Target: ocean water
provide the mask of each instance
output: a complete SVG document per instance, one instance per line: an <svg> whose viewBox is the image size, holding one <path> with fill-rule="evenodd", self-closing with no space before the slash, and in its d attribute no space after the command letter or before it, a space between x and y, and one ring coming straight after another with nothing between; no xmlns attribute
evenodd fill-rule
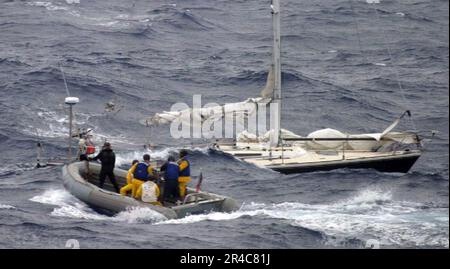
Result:
<svg viewBox="0 0 450 269"><path fill-rule="evenodd" d="M449 83L449 2L445 0L404 0L400 1L330 0L304 1L282 0L283 127L302 135L327 127L349 132L376 132L384 129L406 109L411 109L413 121L404 120L398 128L405 130L420 130L424 138L425 152L408 174L382 173L371 170L346 170L286 175L255 167L224 155L208 151L205 140L176 140L171 138L168 127L145 128L138 121L157 112L170 110L171 105L178 102L192 103L192 94L202 94L203 102L234 102L257 96L265 84L272 46L270 1L252 0L93 1L81 0L23 1L1 0L0 5L0 243L0 248L65 248L67 240L76 239L83 248L363 248L368 240L377 240L382 248L449 248L449 242ZM66 93L59 65L63 67L71 95L79 96L82 102L75 108L77 126L93 127L99 141L106 139L112 142L121 166L147 152L142 145L153 143L152 157L162 159L184 147L192 148L193 175L203 171L203 190L234 197L243 206L234 213L211 213L170 220L148 209L132 209L114 216L101 215L63 189L60 167L35 169L36 142L43 141L46 156L64 156L66 151L67 111L63 104ZM121 111L107 114L104 108L108 101L114 101Z"/></svg>

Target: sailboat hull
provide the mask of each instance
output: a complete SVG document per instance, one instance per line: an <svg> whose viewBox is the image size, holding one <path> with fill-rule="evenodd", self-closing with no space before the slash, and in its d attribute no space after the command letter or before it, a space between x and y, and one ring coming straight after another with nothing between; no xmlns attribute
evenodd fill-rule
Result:
<svg viewBox="0 0 450 269"><path fill-rule="evenodd" d="M394 172L407 173L421 155L420 153L412 153L410 154L396 155L378 158L369 158L354 160L347 160L301 164L289 164L269 165L265 167L281 173L288 174L319 171L327 171L344 168L355 169L374 169L383 172Z"/></svg>

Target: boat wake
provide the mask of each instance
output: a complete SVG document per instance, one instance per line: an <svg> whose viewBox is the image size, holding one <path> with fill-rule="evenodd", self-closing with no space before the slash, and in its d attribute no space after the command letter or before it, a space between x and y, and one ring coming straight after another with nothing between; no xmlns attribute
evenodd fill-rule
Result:
<svg viewBox="0 0 450 269"><path fill-rule="evenodd" d="M364 241L371 240L376 240L383 246L393 246L397 245L413 247L421 246L440 247L449 247L448 231L449 225L448 208L430 208L422 204L412 202L392 200L392 194L376 190L364 190L354 197L347 200L328 205L320 204L315 205L292 202L287 202L276 204L253 203L245 204L238 211L231 213L213 213L202 215L193 215L182 219L168 220L156 224L188 224L203 221L222 221L236 219L244 216L268 218L287 220L290 225L304 228L322 233L326 239L328 245L341 246L349 240L356 239Z"/></svg>
<svg viewBox="0 0 450 269"><path fill-rule="evenodd" d="M73 196L65 190L61 189L56 189L52 190L47 190L41 195L36 196L30 199L30 201L50 205L56 206L50 214L52 217L61 217L77 219L81 219L99 221L109 221L133 223L155 223L155 222L167 220L164 216L159 213L148 208L131 208L116 215L111 217L96 212L87 205Z"/></svg>

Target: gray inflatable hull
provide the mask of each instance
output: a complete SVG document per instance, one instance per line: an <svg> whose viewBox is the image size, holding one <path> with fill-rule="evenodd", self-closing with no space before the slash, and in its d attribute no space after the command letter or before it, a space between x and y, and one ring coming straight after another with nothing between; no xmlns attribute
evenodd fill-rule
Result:
<svg viewBox="0 0 450 269"><path fill-rule="evenodd" d="M169 219L181 218L187 215L207 213L212 211L221 212L231 212L238 209L238 205L234 199L223 196L205 192L195 193L192 189L188 188L188 198L186 203L169 207L157 206L142 202L127 196L122 196L112 191L112 186L106 182L104 190L93 184L95 180L87 180L81 176L85 174L85 165L82 161L63 166L62 170L64 187L74 196L96 209L114 214L135 207L144 207L149 208L163 215ZM115 169L114 172L117 180L120 186L125 185L127 171L120 169ZM94 175L98 175L100 171L100 165L95 163L89 163L89 172Z"/></svg>

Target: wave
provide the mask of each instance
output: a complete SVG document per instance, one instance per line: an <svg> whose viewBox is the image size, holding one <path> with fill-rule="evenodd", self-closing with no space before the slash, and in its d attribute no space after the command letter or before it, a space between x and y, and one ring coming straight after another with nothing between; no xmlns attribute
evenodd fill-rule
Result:
<svg viewBox="0 0 450 269"><path fill-rule="evenodd" d="M52 2L40 1L37 1L33 2L28 2L28 5L33 6L39 7L43 7L50 11L64 10L68 10L68 8L63 6L53 4Z"/></svg>
<svg viewBox="0 0 450 269"><path fill-rule="evenodd" d="M130 208L125 211L119 213L113 217L112 218L113 221L117 221L131 223L154 223L167 220L167 218L163 215L155 211L150 209L151 208L135 207L137 208Z"/></svg>
<svg viewBox="0 0 450 269"><path fill-rule="evenodd" d="M266 82L268 74L268 70L266 71L261 71L245 70L241 72L236 76L222 79L223 82L234 84L249 83L247 84L258 82ZM308 82L309 79L299 74L292 72L286 71L282 71L282 78L283 82Z"/></svg>
<svg viewBox="0 0 450 269"><path fill-rule="evenodd" d="M140 151L136 151L124 153L118 153L116 156L116 165L119 166L127 165L131 164L132 160L141 160L144 154L149 154L152 159L161 160L166 160L170 156L177 155L181 149L187 149L184 147L169 147L159 150L155 150L149 149ZM209 147L193 147L189 149L192 153L209 154Z"/></svg>
<svg viewBox="0 0 450 269"><path fill-rule="evenodd" d="M81 219L98 220L107 220L107 217L97 213L90 208L85 204L80 201L71 195L67 191L55 189L56 190L46 190L43 194L32 197L30 201L43 204L59 206L53 210L50 215L58 217L65 217Z"/></svg>
<svg viewBox="0 0 450 269"><path fill-rule="evenodd" d="M12 210L17 208L15 207L10 205L4 204L0 204L0 210Z"/></svg>
<svg viewBox="0 0 450 269"><path fill-rule="evenodd" d="M43 107L38 108L22 107L23 115L32 115L35 117L29 120L29 124L25 124L25 126L21 126L19 132L26 135L42 139L65 138L69 132L68 125L68 116L66 111L62 109L53 110L49 110ZM79 127L85 129L90 128L94 129L93 136L94 134L94 143L98 145L102 144L105 139L114 144L121 145L136 145L122 134L114 134L103 133L101 131L95 131L96 127L94 124L93 118L98 117L104 117L104 114L90 114L77 111L74 120L75 128Z"/></svg>
<svg viewBox="0 0 450 269"><path fill-rule="evenodd" d="M52 217L61 217L77 219L81 219L99 221L109 221L135 223L152 223L167 220L164 216L159 213L148 208L130 208L127 210L119 213L115 216L111 217L97 213L87 205L73 196L65 190L61 189L53 189L43 192L45 193L33 197L29 200L38 203L56 206L50 214Z"/></svg>
<svg viewBox="0 0 450 269"><path fill-rule="evenodd" d="M245 216L256 217L265 217L290 221L290 225L303 228L322 233L327 239L327 243L334 246L344 244L351 238L358 238L362 241L373 239L378 240L382 245L389 246L395 245L408 246L417 246L448 247L448 209L437 209L430 211L418 203L403 201L393 201L391 193L380 190L369 190L362 191L354 197L334 204L324 205L318 204L314 205L292 202L286 202L277 204L251 203L243 205L240 210L230 213L214 213L188 216L182 219L169 220L157 223L155 225L174 224L186 224L204 221L223 221L237 219Z"/></svg>
<svg viewBox="0 0 450 269"><path fill-rule="evenodd" d="M39 120L39 124L37 124L36 118L32 119L35 126L31 125L25 127L22 132L28 135L41 137L48 138L58 138L67 136L68 131L68 121L69 121L67 113L64 111L48 110L44 108L39 108L37 111L34 109L26 107L22 107L26 115L34 115ZM92 115L87 114L79 112L77 112L74 122L75 125L86 125Z"/></svg>
<svg viewBox="0 0 450 269"><path fill-rule="evenodd" d="M9 137L0 133L0 143L2 143L8 140L9 138Z"/></svg>
<svg viewBox="0 0 450 269"><path fill-rule="evenodd" d="M382 246L433 247L448 247L448 229L449 225L448 208L431 208L420 203L405 201L397 201L392 199L392 194L388 191L377 189L367 189L350 198L331 204L307 204L296 202L286 202L274 204L258 203L254 202L244 203L238 211L228 213L214 212L206 214L192 215L179 219L168 220L162 215L148 208L131 208L112 217L99 214L64 190L47 190L46 192L30 199L34 202L57 206L50 214L51 216L99 221L106 221L136 223L144 223L156 225L181 225L207 221L228 221L244 217L267 218L286 220L289 225L321 233L326 239L326 244L334 246L341 246L356 238L362 242L369 240L377 240Z"/></svg>
<svg viewBox="0 0 450 269"><path fill-rule="evenodd" d="M18 163L14 164L4 164L4 166L2 167L0 167L0 177L5 177L13 175L18 175L26 171L30 171L35 169L36 164L32 163Z"/></svg>
<svg viewBox="0 0 450 269"><path fill-rule="evenodd" d="M179 30L179 29L186 30L209 30L214 28L215 26L214 24L192 13L191 9L187 9L180 11L177 10L175 11L172 10L172 15L168 18L161 20L164 22L174 27Z"/></svg>

